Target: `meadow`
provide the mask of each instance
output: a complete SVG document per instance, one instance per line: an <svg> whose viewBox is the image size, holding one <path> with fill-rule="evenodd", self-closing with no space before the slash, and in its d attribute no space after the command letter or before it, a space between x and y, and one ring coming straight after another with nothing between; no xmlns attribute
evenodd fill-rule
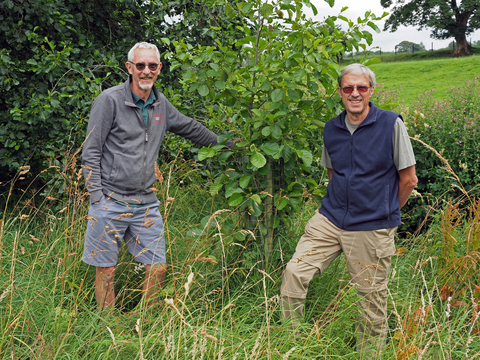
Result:
<svg viewBox="0 0 480 360"><path fill-rule="evenodd" d="M338 258L322 276L311 282L307 297L305 321L294 333L280 320L279 295L281 271L292 254L306 222L318 207L307 193L302 211L292 215L291 224L277 235L275 246L276 260L268 265L263 261L253 232L243 227L239 210L227 206L225 199L210 196L208 180L201 176L201 164L185 160L180 155L169 163L161 164L156 185L164 219L167 247L168 273L159 306L146 309L140 300L143 269L125 251L120 253L116 284L117 308L113 314L96 310L93 286L94 270L81 261L88 206L77 158L71 157L61 169L49 169L62 193L52 192L43 197L14 199L7 193L3 200L0 236L0 359L370 359L355 351L354 341L357 298L342 257ZM419 175L425 184L411 200L404 220L428 217L428 225L420 233L406 232L397 239L397 252L393 259L389 287L389 323L388 346L378 359L475 359L480 357L480 289L478 285L480 236L480 202L475 198L476 160L476 155L457 161L464 154L456 143L462 137L463 146L473 146L480 122L480 94L474 69L470 77L462 67L479 60L472 56L462 65L459 76L459 59L441 60L441 64L421 61L408 64L378 64L374 66L379 81L384 82L376 95L379 102L399 104L412 136L430 147L413 140L419 153ZM22 168L10 186L29 174L29 168ZM417 208L428 209L428 213L414 217ZM450 140L447 135L454 130L460 133ZM457 72L437 71L456 66ZM453 91L454 79L463 77L458 85ZM415 88L416 95L406 95L411 86ZM437 81L421 80L424 73ZM450 146L434 144L440 138Z"/></svg>
<svg viewBox="0 0 480 360"><path fill-rule="evenodd" d="M445 98L452 87L463 86L466 80L471 80L476 76L480 76L480 55L477 54L469 57L457 58L426 59L417 61L397 61L393 62L385 61L370 66L376 75L378 83L383 85L386 90L393 90L398 91L403 101L408 104L421 95L431 92L432 99L441 100Z"/></svg>

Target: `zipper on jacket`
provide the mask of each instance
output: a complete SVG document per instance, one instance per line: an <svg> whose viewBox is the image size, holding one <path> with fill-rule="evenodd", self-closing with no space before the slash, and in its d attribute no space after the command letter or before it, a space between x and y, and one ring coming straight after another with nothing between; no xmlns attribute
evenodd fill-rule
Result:
<svg viewBox="0 0 480 360"><path fill-rule="evenodd" d="M345 213L342 222L342 228L345 228L345 219L347 215L349 208L349 193L348 195L349 189L349 182L350 176L353 170L353 134L351 134L350 141L350 154L351 152L350 159L350 163L351 161L350 168L350 172L346 180L346 186L345 184L346 190L345 188L346 198L347 204Z"/></svg>
<svg viewBox="0 0 480 360"><path fill-rule="evenodd" d="M145 131L146 137L146 142L148 142L148 131L147 130Z"/></svg>

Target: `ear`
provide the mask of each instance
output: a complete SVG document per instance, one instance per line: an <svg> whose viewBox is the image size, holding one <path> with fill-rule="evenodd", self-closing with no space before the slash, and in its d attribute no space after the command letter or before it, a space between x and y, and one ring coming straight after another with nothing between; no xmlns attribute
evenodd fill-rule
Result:
<svg viewBox="0 0 480 360"><path fill-rule="evenodd" d="M132 65L131 63L127 61L125 64L126 67L129 73L129 74L133 74L133 70Z"/></svg>
<svg viewBox="0 0 480 360"><path fill-rule="evenodd" d="M339 96L342 97L341 88L339 87L337 87L337 91Z"/></svg>
<svg viewBox="0 0 480 360"><path fill-rule="evenodd" d="M159 65L159 72L160 72L163 66L162 62L160 62Z"/></svg>

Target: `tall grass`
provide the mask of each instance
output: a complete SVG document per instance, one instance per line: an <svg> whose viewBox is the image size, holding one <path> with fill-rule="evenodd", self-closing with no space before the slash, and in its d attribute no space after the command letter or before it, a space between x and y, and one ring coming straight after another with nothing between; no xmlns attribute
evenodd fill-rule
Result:
<svg viewBox="0 0 480 360"><path fill-rule="evenodd" d="M59 173L58 180L65 182L65 202L58 203L53 193L45 203L37 204L26 199L4 208L1 237L0 308L0 359L367 359L354 350L354 330L358 309L355 289L350 283L343 257L338 258L322 276L312 281L307 297L305 323L293 333L280 319L279 294L281 270L293 253L306 221L316 210L315 201L307 201L301 213L297 214L276 248L282 259L266 270L255 253L253 233L239 227L240 214L234 209L227 209L223 200L210 197L204 180L199 175L198 164L177 159L157 170L157 186L165 227L167 245L168 274L159 307L145 309L140 301L140 284L144 270L124 251L120 252L116 283L117 307L113 315L96 309L93 288L94 270L80 261L88 207L86 195L79 184L80 174L73 157ZM479 239L480 207L475 207L468 219L455 220L455 207L451 205L435 218L430 230L421 236L404 239L393 260L389 291L389 342L380 359L472 359L480 357L478 290L478 241L469 241L473 246L465 247L467 237ZM460 266L467 255L471 259L467 268Z"/></svg>
<svg viewBox="0 0 480 360"><path fill-rule="evenodd" d="M220 200L211 198L194 164L179 161L160 168L159 196L162 200L168 246L169 273L162 295L162 305L153 309L144 309L138 300L142 271L125 252L120 254L116 286L118 301L116 313L112 315L96 310L93 291L94 270L80 261L87 210L83 193L76 191L81 203L73 198L62 213L52 213L44 203L40 208L17 207L5 216L3 227L2 268L0 276L0 359L279 359L332 358L361 359L361 354L356 353L352 342L357 309L355 289L350 285L343 258L338 259L323 275L312 282L307 298L306 323L293 334L280 322L278 293L282 262L267 274L259 263L249 267L243 265L243 254L251 250L248 237L242 242L233 241L235 233L244 230L237 227L223 231L222 226L228 219L238 217L234 210L225 211ZM440 221L424 236L407 240L394 259L389 291L390 328L389 345L381 359L450 359L473 358L480 353L477 322L479 307L470 282L457 286L449 284L449 295L445 299L444 276L438 258L443 241L436 234L442 231ZM309 201L283 243L283 258L286 263L293 252L293 245L301 234L304 221L315 211L314 203ZM204 226L201 234L189 235L189 229L203 227L199 224L206 215L214 225L213 229ZM457 237L461 232L458 223L450 235ZM469 223L479 221L476 215Z"/></svg>

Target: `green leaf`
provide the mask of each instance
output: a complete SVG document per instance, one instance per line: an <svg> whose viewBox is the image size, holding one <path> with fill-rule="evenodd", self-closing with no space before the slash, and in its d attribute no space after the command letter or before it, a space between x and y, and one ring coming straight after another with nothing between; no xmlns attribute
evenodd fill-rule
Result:
<svg viewBox="0 0 480 360"><path fill-rule="evenodd" d="M265 3L259 9L261 15L266 18L268 18L273 12L273 7L271 4Z"/></svg>
<svg viewBox="0 0 480 360"><path fill-rule="evenodd" d="M300 95L299 92L293 89L288 89L287 92L290 99L294 101L298 101L300 99Z"/></svg>
<svg viewBox="0 0 480 360"><path fill-rule="evenodd" d="M252 109L252 111L251 109L252 113L258 117L262 118L263 116L262 112L258 109Z"/></svg>
<svg viewBox="0 0 480 360"><path fill-rule="evenodd" d="M170 45L170 39L166 38L161 38L162 42L168 46Z"/></svg>
<svg viewBox="0 0 480 360"><path fill-rule="evenodd" d="M238 187L238 181L234 181L225 185L225 196L226 198L230 198L233 194L240 193L244 192L243 191L242 189Z"/></svg>
<svg viewBox="0 0 480 360"><path fill-rule="evenodd" d="M228 205L234 207L232 206L237 206L241 204L244 198L243 197L240 193L235 193L229 198Z"/></svg>
<svg viewBox="0 0 480 360"><path fill-rule="evenodd" d="M231 151L222 151L218 156L218 160L222 162L224 162L234 153Z"/></svg>
<svg viewBox="0 0 480 360"><path fill-rule="evenodd" d="M243 188L245 189L249 184L252 178L252 175L244 175L240 178L239 183L239 185Z"/></svg>
<svg viewBox="0 0 480 360"><path fill-rule="evenodd" d="M268 91L272 88L271 87L270 81L266 80L265 80L262 85L260 89L263 91Z"/></svg>
<svg viewBox="0 0 480 360"><path fill-rule="evenodd" d="M365 66L369 66L374 64L379 63L382 61L378 58L372 57L374 58L371 58L367 60L363 63Z"/></svg>
<svg viewBox="0 0 480 360"><path fill-rule="evenodd" d="M313 156L311 152L307 150L304 150L303 149L301 158L304 163L307 167L310 167L313 161Z"/></svg>
<svg viewBox="0 0 480 360"><path fill-rule="evenodd" d="M273 141L270 141L266 143L260 146L260 147L266 154L272 156L279 152L280 147L277 142Z"/></svg>
<svg viewBox="0 0 480 360"><path fill-rule="evenodd" d="M264 155L258 152L254 152L250 159L251 164L257 168L259 168L259 169L265 166L266 162Z"/></svg>
<svg viewBox="0 0 480 360"><path fill-rule="evenodd" d="M382 32L381 31L379 27L378 29L378 26L372 22L370 21L366 23L368 24L367 25L371 27L372 29L378 33Z"/></svg>
<svg viewBox="0 0 480 360"><path fill-rule="evenodd" d="M216 195L223 186L223 184L216 183L212 183L214 184L211 184L209 191L212 196Z"/></svg>
<svg viewBox="0 0 480 360"><path fill-rule="evenodd" d="M182 66L182 63L178 62L180 61L174 60L173 60L170 65L170 71L172 71Z"/></svg>
<svg viewBox="0 0 480 360"><path fill-rule="evenodd" d="M200 95L203 96L207 96L209 93L209 88L205 85L200 85L197 90Z"/></svg>
<svg viewBox="0 0 480 360"><path fill-rule="evenodd" d="M218 80L214 82L215 86L215 87L219 89L220 90L224 90L226 86L226 83L224 81Z"/></svg>
<svg viewBox="0 0 480 360"><path fill-rule="evenodd" d="M269 126L267 126L263 128L261 132L264 137L268 137L271 133L271 127Z"/></svg>
<svg viewBox="0 0 480 360"><path fill-rule="evenodd" d="M319 120L312 120L312 123L318 127L319 128L323 128L325 127L325 123Z"/></svg>
<svg viewBox="0 0 480 360"><path fill-rule="evenodd" d="M276 89L272 92L271 97L271 98L273 102L278 102L282 100L283 98L283 91L280 89Z"/></svg>
<svg viewBox="0 0 480 360"><path fill-rule="evenodd" d="M198 153L198 157L200 161L202 161L206 159L214 156L216 152L215 150L211 148L203 147Z"/></svg>
<svg viewBox="0 0 480 360"><path fill-rule="evenodd" d="M278 202L276 205L277 210L281 210L288 204L288 200L284 197L282 197Z"/></svg>
<svg viewBox="0 0 480 360"><path fill-rule="evenodd" d="M282 134L282 130L281 129L278 125L274 125L272 128L272 136L277 139L281 138Z"/></svg>
<svg viewBox="0 0 480 360"><path fill-rule="evenodd" d="M259 195L258 194L254 194L249 198L251 199L257 203L257 204L261 205L262 203L262 201Z"/></svg>

